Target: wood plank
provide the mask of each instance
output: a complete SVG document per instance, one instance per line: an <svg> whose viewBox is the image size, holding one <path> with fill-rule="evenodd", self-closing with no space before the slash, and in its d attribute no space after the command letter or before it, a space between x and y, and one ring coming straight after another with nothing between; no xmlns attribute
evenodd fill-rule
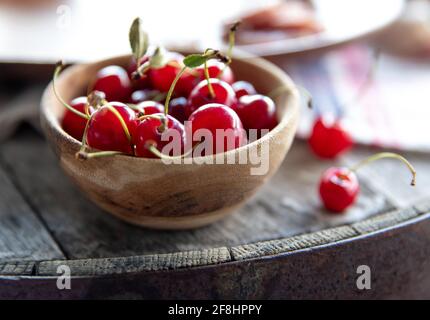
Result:
<svg viewBox="0 0 430 320"><path fill-rule="evenodd" d="M0 166L0 184L1 188L0 193L0 262L18 260L35 260L64 258L58 247L41 222L8 178Z"/></svg>
<svg viewBox="0 0 430 320"><path fill-rule="evenodd" d="M362 193L357 204L347 215L339 216L328 215L321 209L316 190L316 185L322 171L330 164L318 160L311 156L306 145L302 143L296 143L277 175L246 206L230 217L208 227L196 230L170 232L147 230L128 225L110 216L91 203L73 186L60 169L54 156L42 139L27 131L2 145L0 151L17 183L40 213L68 256L73 259L143 255L195 250L237 245L286 237L355 222L379 213L391 210L392 206L384 197L363 185Z"/></svg>
<svg viewBox="0 0 430 320"><path fill-rule="evenodd" d="M44 261L39 264L37 271L37 276L48 276L56 275L57 268L61 265L66 265L70 268L72 276L82 276L105 275L129 273L134 273L146 271L155 271L211 265L231 261L229 250L225 247L194 251L189 251L166 254L138 256L109 258L103 258L97 259Z"/></svg>

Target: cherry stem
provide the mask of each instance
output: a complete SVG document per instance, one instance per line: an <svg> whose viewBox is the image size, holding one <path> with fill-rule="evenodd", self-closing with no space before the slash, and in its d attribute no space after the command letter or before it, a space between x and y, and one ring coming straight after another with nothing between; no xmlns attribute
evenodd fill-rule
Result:
<svg viewBox="0 0 430 320"><path fill-rule="evenodd" d="M124 153L117 151L104 151L88 153L82 150L77 153L76 154L76 158L80 160L85 160L95 158L105 157L117 155L121 155L119 154L125 155Z"/></svg>
<svg viewBox="0 0 430 320"><path fill-rule="evenodd" d="M397 159L401 161L407 166L410 171L412 175L411 185L414 186L416 185L416 170L408 160L399 154L387 152L382 152L384 153L379 153L371 156L363 160L349 169L350 171L355 172L362 167L374 161L386 158L392 158Z"/></svg>
<svg viewBox="0 0 430 320"><path fill-rule="evenodd" d="M140 62L137 66L136 71L135 70L132 74L132 78L135 80L138 80L144 76L142 75L146 75L145 74L150 68L150 64L149 62L145 62L145 63L140 65Z"/></svg>
<svg viewBox="0 0 430 320"><path fill-rule="evenodd" d="M56 86L56 80L58 76L63 68L63 64L61 61L57 62L53 77L53 90L56 97L63 105L65 107L76 115L88 120L90 118L89 115L88 115L77 110L64 101L57 91Z"/></svg>
<svg viewBox="0 0 430 320"><path fill-rule="evenodd" d="M216 97L215 92L212 85L210 81L209 71L208 70L207 61L205 61L204 66L204 72L205 76L208 86L209 94L212 100L213 99Z"/></svg>
<svg viewBox="0 0 430 320"><path fill-rule="evenodd" d="M164 106L164 114L165 116L162 122L162 124L160 128L160 132L164 132L167 127L167 117L169 108L169 104L174 91L174 89L178 81L185 71L186 71L187 67L188 66L184 66L176 76L171 85L167 94Z"/></svg>
<svg viewBox="0 0 430 320"><path fill-rule="evenodd" d="M232 61L233 49L235 45L235 35L238 28L241 23L242 22L238 21L234 23L233 24L230 28L229 33L229 45L227 53L228 61L224 66L224 67L221 71L218 76L218 79L220 79L228 66L230 65Z"/></svg>
<svg viewBox="0 0 430 320"><path fill-rule="evenodd" d="M192 153L194 149L197 145L192 148L183 154L179 156L172 156L166 155L160 152L156 147L156 143L154 142L150 142L148 141L146 146L149 151L161 159L167 159L172 160L181 159L186 157Z"/></svg>
<svg viewBox="0 0 430 320"><path fill-rule="evenodd" d="M132 139L130 133L126 124L120 113L111 105L107 102L104 102L104 104L117 118L119 120L125 134L130 144L132 143Z"/></svg>

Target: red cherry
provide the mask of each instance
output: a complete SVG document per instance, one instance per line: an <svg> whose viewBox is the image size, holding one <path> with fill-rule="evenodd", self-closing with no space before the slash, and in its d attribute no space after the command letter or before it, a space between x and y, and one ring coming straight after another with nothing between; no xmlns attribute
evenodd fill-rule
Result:
<svg viewBox="0 0 430 320"><path fill-rule="evenodd" d="M315 123L309 140L309 144L314 153L320 157L330 159L334 158L345 152L353 146L353 141L351 137L348 132L344 130L339 120L330 125L326 124L320 116Z"/></svg>
<svg viewBox="0 0 430 320"><path fill-rule="evenodd" d="M106 105L94 112L91 118L88 126L87 137L87 142L90 147L104 151L117 151L129 154L133 154L133 148L125 133L120 121L114 113ZM132 138L134 136L137 124L135 112L125 104L118 102L111 102L108 104L118 111L125 123Z"/></svg>
<svg viewBox="0 0 430 320"><path fill-rule="evenodd" d="M169 104L169 114L173 117L175 118L182 123L184 123L187 118L186 116L187 100L185 97L179 97L171 100Z"/></svg>
<svg viewBox="0 0 430 320"><path fill-rule="evenodd" d="M133 73L137 71L137 66L136 61L134 57L132 57L131 61L127 69L128 76L131 81L133 88L138 89L146 89L150 87L150 81L148 76L144 74L141 78L137 79L137 80L133 78ZM149 56L145 56L140 59L140 65L142 65L148 61L149 60Z"/></svg>
<svg viewBox="0 0 430 320"><path fill-rule="evenodd" d="M209 60L207 63L208 71L210 79L211 78L218 78L223 81L227 82L228 84L232 85L234 81L234 75L232 69L228 66L226 66L223 62L216 60ZM205 79L204 70L204 65L201 66L195 69L200 75L200 80L201 80Z"/></svg>
<svg viewBox="0 0 430 320"><path fill-rule="evenodd" d="M178 134L176 136L181 138L178 141L174 140L175 135L170 136L169 141L162 141L162 136L163 132L160 131L160 128L164 114L158 113L153 116L158 116L162 119L152 118L146 118L137 126L135 142L136 146L136 155L140 157L157 158L147 147L152 144L156 147L158 151L162 152L163 147L172 142L181 144L176 147L167 155L172 156L180 156L184 150L185 142L185 133L183 125L177 120L169 115L167 117L167 128L164 133L170 135L169 130L177 130ZM178 150L177 154L173 151Z"/></svg>
<svg viewBox="0 0 430 320"><path fill-rule="evenodd" d="M141 102L154 99L156 96L160 94L160 92L156 90L150 89L140 89L142 90L137 90L132 93L130 101L135 104L137 104Z"/></svg>
<svg viewBox="0 0 430 320"><path fill-rule="evenodd" d="M236 102L235 94L231 86L227 83L223 81L216 79L212 78L208 80L211 84L215 94L215 97L211 97L209 89L207 80L202 80L192 91L188 99L188 103L187 110L186 114L189 115L202 106L211 103L215 103L224 105L229 107L233 106Z"/></svg>
<svg viewBox="0 0 430 320"><path fill-rule="evenodd" d="M347 168L338 168L334 167L325 171L321 179L319 190L320 196L323 203L327 210L336 213L341 213L355 202L360 189L358 180L356 174Z"/></svg>
<svg viewBox="0 0 430 320"><path fill-rule="evenodd" d="M177 75L181 70L183 66L182 61L184 57L178 53L170 52L167 54L169 61L167 64L160 68L152 68L148 71L148 75L151 82L153 88L161 92L167 92L169 89L173 81Z"/></svg>
<svg viewBox="0 0 430 320"><path fill-rule="evenodd" d="M203 80L205 80L204 66L201 66L193 70L186 70L180 78L176 86L175 91L178 94L182 96L189 96L194 87L199 84ZM223 73L222 70L225 66L225 64L219 61L215 60L210 60L207 62L208 68L209 78L218 78L219 74L223 74L219 79L229 84L233 83L234 79L233 73L230 67L227 66Z"/></svg>
<svg viewBox="0 0 430 320"><path fill-rule="evenodd" d="M186 69L179 79L174 90L174 91L177 95L184 96L188 97L191 92L196 85L202 80L201 76L194 70L192 70Z"/></svg>
<svg viewBox="0 0 430 320"><path fill-rule="evenodd" d="M208 154L214 154L218 152L223 152L240 147L246 142L246 135L241 122L238 116L232 109L225 105L213 103L214 104L208 104L201 107L192 113L186 125L189 131L189 126L192 126L191 130L193 138L196 132L201 129L205 129L210 131L212 139L212 152ZM231 130L231 137L232 141L228 144L228 138L224 137L224 142L221 147L221 150L217 150L216 137L216 133L217 129ZM195 146L200 141L193 141Z"/></svg>
<svg viewBox="0 0 430 320"><path fill-rule="evenodd" d="M243 124L245 129L255 129L259 130L264 129L273 129L277 124L276 109L275 104L272 99L266 96L262 95L245 95L240 98L237 106L236 107L237 112Z"/></svg>
<svg viewBox="0 0 430 320"><path fill-rule="evenodd" d="M237 100L238 99L245 95L253 95L257 94L257 93L253 85L250 83L246 81L238 81L234 83L233 82L232 87L235 92Z"/></svg>
<svg viewBox="0 0 430 320"><path fill-rule="evenodd" d="M122 67L113 65L105 67L98 71L93 87L93 90L104 92L108 101L128 101L131 91L131 83L126 71Z"/></svg>
<svg viewBox="0 0 430 320"><path fill-rule="evenodd" d="M161 104L157 102L153 101L143 101L136 106L136 109L141 112L145 115L147 115L159 113L163 113L164 111L164 106Z"/></svg>
<svg viewBox="0 0 430 320"><path fill-rule="evenodd" d="M61 124L63 129L70 135L81 142L83 135L87 122L87 120L77 115L70 110L66 109L63 119ZM86 113L87 97L82 96L74 99L71 101L70 106L75 109L85 114ZM89 107L90 115L95 110L91 107Z"/></svg>

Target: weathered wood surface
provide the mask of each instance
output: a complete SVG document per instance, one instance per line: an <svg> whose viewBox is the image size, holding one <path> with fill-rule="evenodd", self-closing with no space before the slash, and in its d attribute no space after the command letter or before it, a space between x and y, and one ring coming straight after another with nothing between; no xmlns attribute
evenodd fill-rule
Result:
<svg viewBox="0 0 430 320"><path fill-rule="evenodd" d="M274 178L243 208L230 217L211 226L191 231L154 231L131 226L112 217L95 206L72 184L59 167L57 160L43 139L32 129L26 127L0 146L0 297L59 298L81 297L141 298L289 298L426 297L430 286L430 279L426 274L430 264L427 249L430 245L429 231L430 193L430 155L412 153L406 154L418 171L418 186L412 189L408 184L410 177L408 171L395 161L386 160L363 169L359 175L363 189L358 202L346 215L332 216L321 208L317 193L317 185L321 172L333 163L319 160L312 156L304 142L296 141L286 160ZM354 269L358 263L372 264L372 272L376 272L378 290L366 293L357 292L353 287ZM67 292L58 291L55 284L57 266L66 263L72 270L74 290ZM350 164L378 150L359 147L340 160L339 164ZM393 277L401 277L408 280L398 284Z"/></svg>
<svg viewBox="0 0 430 320"><path fill-rule="evenodd" d="M334 216L324 213L317 198L316 185L322 170L330 164L316 160L310 155L306 145L302 143L296 143L280 170L270 183L262 190L242 209L231 217L206 228L189 231L155 231L143 229L126 224L110 216L88 201L72 184L59 168L55 157L43 140L32 131L25 132L6 142L0 148L1 164L21 191L28 203L38 211L39 215L59 244L67 258L75 259L168 253L237 245L285 237L358 221L370 216L393 209L391 203L382 195L373 191L364 185L362 194L357 205L346 216Z"/></svg>

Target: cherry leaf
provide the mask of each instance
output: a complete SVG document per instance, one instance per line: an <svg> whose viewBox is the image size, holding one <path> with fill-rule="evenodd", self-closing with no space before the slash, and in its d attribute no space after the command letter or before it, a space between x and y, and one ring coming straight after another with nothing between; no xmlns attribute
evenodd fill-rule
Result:
<svg viewBox="0 0 430 320"><path fill-rule="evenodd" d="M129 33L129 39L131 48L134 58L138 61L145 55L148 49L149 43L148 35L142 28L142 23L140 18L135 18L130 28Z"/></svg>
<svg viewBox="0 0 430 320"><path fill-rule="evenodd" d="M191 54L187 56L183 59L183 61L184 65L190 68L195 68L205 63L205 62L211 57L203 54Z"/></svg>

